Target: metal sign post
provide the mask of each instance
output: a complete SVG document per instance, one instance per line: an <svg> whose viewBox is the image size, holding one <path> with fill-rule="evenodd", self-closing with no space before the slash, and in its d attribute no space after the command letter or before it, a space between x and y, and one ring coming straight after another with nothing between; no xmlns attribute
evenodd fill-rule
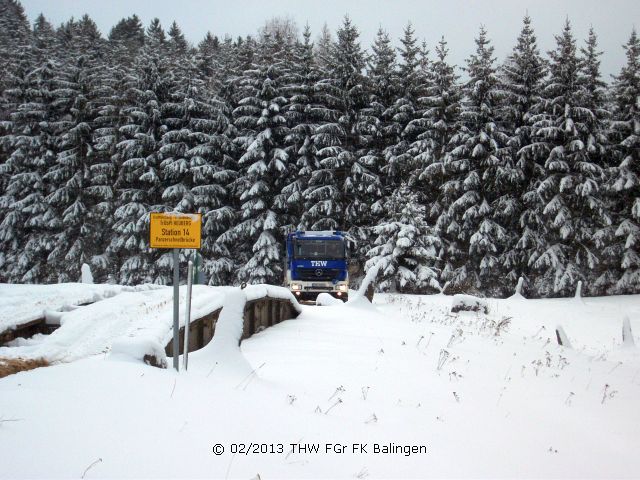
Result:
<svg viewBox="0 0 640 480"><path fill-rule="evenodd" d="M184 337L183 360L183 366L186 371L188 367L188 360L189 332L190 324L191 302L192 291L193 275L193 262L189 260L188 265L188 272L186 304L185 314Z"/></svg>
<svg viewBox="0 0 640 480"><path fill-rule="evenodd" d="M173 366L178 372L179 368L179 262L179 248L201 249L201 230L202 218L201 214L193 214L173 212L169 213L150 213L150 248L173 249ZM185 329L185 341L188 337L188 322ZM185 355L188 349L188 343L185 342ZM190 309L190 292L189 290L188 308ZM191 285L191 279L187 282ZM185 369L186 367L186 356L185 358Z"/></svg>
<svg viewBox="0 0 640 480"><path fill-rule="evenodd" d="M173 252L173 319L173 365L177 372L179 370L179 249L174 247Z"/></svg>

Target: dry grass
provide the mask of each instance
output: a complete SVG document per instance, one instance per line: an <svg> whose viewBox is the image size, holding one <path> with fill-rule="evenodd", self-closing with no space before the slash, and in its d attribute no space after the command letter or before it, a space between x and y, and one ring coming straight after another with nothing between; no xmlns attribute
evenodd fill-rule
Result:
<svg viewBox="0 0 640 480"><path fill-rule="evenodd" d="M4 377L23 371L31 370L36 368L49 366L49 362L42 358L37 359L9 358L0 358L0 378Z"/></svg>

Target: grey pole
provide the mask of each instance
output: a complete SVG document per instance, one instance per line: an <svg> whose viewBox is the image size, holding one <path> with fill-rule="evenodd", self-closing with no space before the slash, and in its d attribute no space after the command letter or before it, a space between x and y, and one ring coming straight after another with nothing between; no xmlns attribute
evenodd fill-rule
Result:
<svg viewBox="0 0 640 480"><path fill-rule="evenodd" d="M173 288L174 292L173 305L173 365L177 372L179 369L179 249L175 248L173 250L173 261L174 271Z"/></svg>
<svg viewBox="0 0 640 480"><path fill-rule="evenodd" d="M188 265L188 278L187 282L186 305L185 313L184 332L183 364L183 367L186 372L188 366L188 356L189 336L190 318L192 289L193 267L193 262L189 260Z"/></svg>

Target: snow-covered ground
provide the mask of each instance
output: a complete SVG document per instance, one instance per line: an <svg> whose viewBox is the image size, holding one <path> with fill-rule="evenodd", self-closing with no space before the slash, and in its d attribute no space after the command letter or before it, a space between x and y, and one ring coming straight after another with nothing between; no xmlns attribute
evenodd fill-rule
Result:
<svg viewBox="0 0 640 480"><path fill-rule="evenodd" d="M216 294L228 313L220 318L223 336L189 357L189 372L157 369L121 356L97 355L0 379L0 478L121 477L292 478L557 477L590 478L637 477L640 467L640 408L640 349L621 345L623 316L629 316L636 344L640 344L640 296L554 300L488 300L489 315L472 312L449 313L452 297L377 295L373 306L362 298L343 305L303 306L301 316L267 329L242 342L241 351L229 347L237 336L237 323L245 297L258 294L226 288ZM102 302L102 318L122 317L123 326L132 310L146 322L143 292L128 292L142 295L121 311L125 292ZM559 347L555 340L555 328L561 325L574 348Z"/></svg>

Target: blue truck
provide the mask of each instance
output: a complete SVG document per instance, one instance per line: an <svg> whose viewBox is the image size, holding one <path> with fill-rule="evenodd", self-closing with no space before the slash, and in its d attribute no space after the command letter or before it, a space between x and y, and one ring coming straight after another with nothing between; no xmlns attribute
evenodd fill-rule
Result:
<svg viewBox="0 0 640 480"><path fill-rule="evenodd" d="M348 273L349 254L348 249L348 243L344 233L339 231L296 231L288 234L286 244L286 269L285 284L298 299L306 301L315 300L319 293L325 292L345 301L348 299L349 278Z"/></svg>

